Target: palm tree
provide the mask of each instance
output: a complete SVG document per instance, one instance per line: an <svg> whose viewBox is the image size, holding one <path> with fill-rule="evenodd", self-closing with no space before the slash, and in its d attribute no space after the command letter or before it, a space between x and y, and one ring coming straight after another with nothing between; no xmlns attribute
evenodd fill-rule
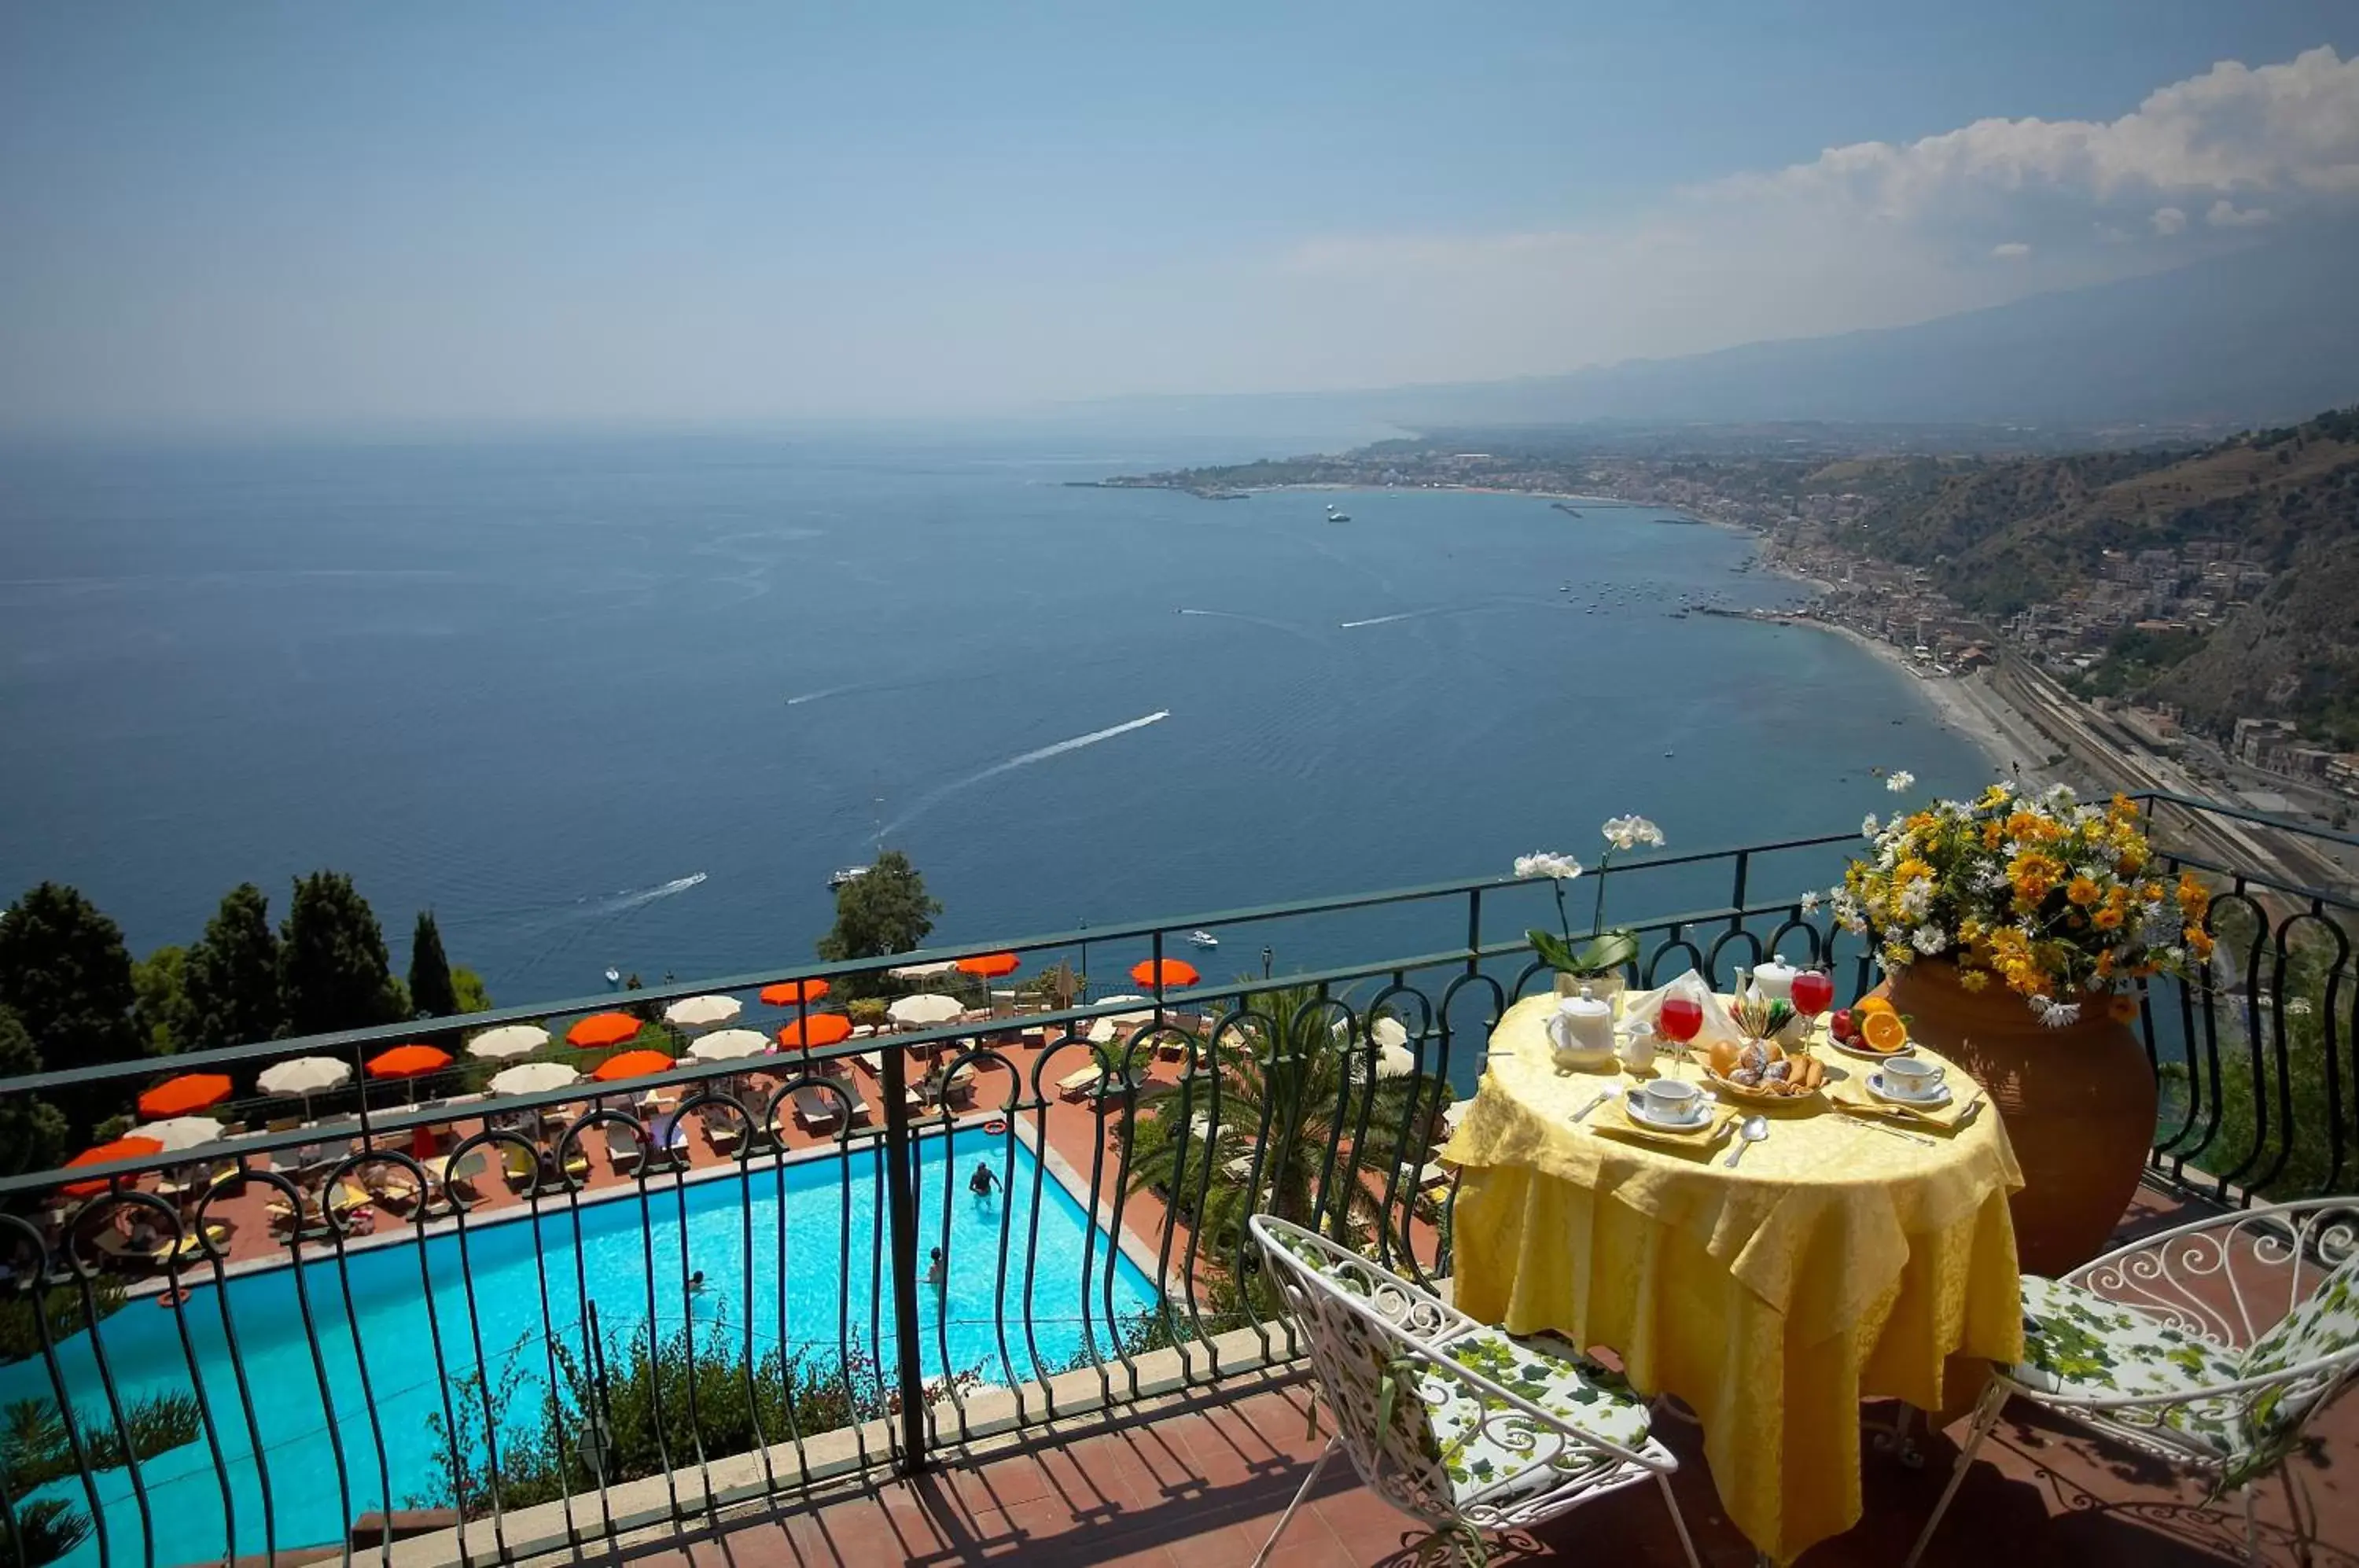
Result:
<svg viewBox="0 0 2359 1568"><path fill-rule="evenodd" d="M1268 1213L1361 1247L1381 1229L1398 1249L1412 1191L1400 1191L1394 1166L1423 1147L1423 1131L1443 1092L1436 1080L1419 1071L1383 1077L1376 1071L1381 1053L1369 1036L1375 1020L1312 985L1278 985L1244 993L1235 1020L1193 1060L1194 1071L1174 1090L1146 1105L1132 1121L1131 1190L1151 1189L1165 1199L1169 1215L1158 1244L1170 1248L1172 1263L1205 1269L1206 1295L1219 1312L1240 1306L1239 1276L1253 1271L1245 1224L1254 1213Z"/></svg>

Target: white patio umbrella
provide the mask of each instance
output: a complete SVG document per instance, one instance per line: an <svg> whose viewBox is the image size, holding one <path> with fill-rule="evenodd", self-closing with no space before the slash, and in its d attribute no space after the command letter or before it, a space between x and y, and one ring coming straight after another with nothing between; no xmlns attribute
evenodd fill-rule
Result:
<svg viewBox="0 0 2359 1568"><path fill-rule="evenodd" d="M569 1085L579 1081L580 1075L570 1064L555 1062L522 1062L502 1070L489 1081L489 1090L497 1094L518 1094L543 1092Z"/></svg>
<svg viewBox="0 0 2359 1568"><path fill-rule="evenodd" d="M481 1059L502 1060L525 1055L548 1044L551 1037L545 1029L531 1024L513 1024L486 1030L472 1039L466 1046L466 1054Z"/></svg>
<svg viewBox="0 0 2359 1568"><path fill-rule="evenodd" d="M902 966L887 971L892 977L905 979L920 979L955 972L957 968L956 960Z"/></svg>
<svg viewBox="0 0 2359 1568"><path fill-rule="evenodd" d="M186 1116L143 1124L133 1127L129 1136L154 1139L168 1152L220 1140L223 1123L215 1118L199 1116Z"/></svg>
<svg viewBox="0 0 2359 1568"><path fill-rule="evenodd" d="M299 1097L304 1103L306 1119L310 1114L309 1100L312 1094L338 1087L351 1080L352 1064L333 1058L313 1056L294 1059L273 1065L258 1075L257 1085L264 1094L277 1097Z"/></svg>
<svg viewBox="0 0 2359 1568"><path fill-rule="evenodd" d="M739 1016L743 1006L735 997L720 995L701 995L673 1002L666 1007L664 1017L669 1023L685 1029L705 1029L726 1023Z"/></svg>
<svg viewBox="0 0 2359 1568"><path fill-rule="evenodd" d="M1408 1032L1404 1025L1397 1018L1387 1016L1377 1018L1370 1028L1371 1038L1381 1048L1397 1049L1407 1047Z"/></svg>
<svg viewBox="0 0 2359 1568"><path fill-rule="evenodd" d="M706 1062L734 1060L763 1054L770 1046L769 1038L758 1031L747 1029L731 1029L718 1031L700 1038L690 1046L690 1055L694 1059Z"/></svg>
<svg viewBox="0 0 2359 1568"><path fill-rule="evenodd" d="M965 1005L954 997L935 994L919 994L897 999L887 1009L889 1018L901 1024L917 1027L945 1022L965 1010Z"/></svg>

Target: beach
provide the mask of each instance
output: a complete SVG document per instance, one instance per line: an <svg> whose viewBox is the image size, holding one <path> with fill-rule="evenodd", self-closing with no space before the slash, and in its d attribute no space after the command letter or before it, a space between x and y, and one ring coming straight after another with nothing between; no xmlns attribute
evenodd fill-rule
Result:
<svg viewBox="0 0 2359 1568"><path fill-rule="evenodd" d="M1982 675L1941 677L1922 675L1900 648L1835 623L1809 617L1789 617L1783 624L1812 627L1838 636L1907 674L1945 727L1961 735L1989 758L1995 771L2043 785L2053 780L2045 760L2056 749L2021 712L1996 693Z"/></svg>

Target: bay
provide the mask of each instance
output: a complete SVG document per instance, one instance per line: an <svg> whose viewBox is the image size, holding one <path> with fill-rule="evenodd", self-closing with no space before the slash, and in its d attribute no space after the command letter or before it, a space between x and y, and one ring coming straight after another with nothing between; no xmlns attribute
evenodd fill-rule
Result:
<svg viewBox="0 0 2359 1568"><path fill-rule="evenodd" d="M432 907L454 959L481 969L503 1004L590 994L606 968L690 978L800 963L832 916L827 873L871 858L878 838L909 852L946 907L936 939L974 942L1503 871L1516 854L1560 847L1593 861L1604 816L1637 811L1664 825L1673 853L1850 830L1894 803L1870 768L1908 768L1927 789L1973 789L1988 765L1920 702L1908 678L1830 635L1670 611L1706 593L1740 607L1790 602L1792 587L1748 572L1746 538L1625 507L1566 515L1540 498L1439 492L1279 493L1225 502L1066 482L1252 452L1104 435L1059 441L955 432L935 437L733 435L13 451L0 457L0 714L13 754L0 781L0 893L46 877L77 884L122 923L135 951L192 939L224 889L251 878L283 909L288 877L323 865L353 873L402 961L413 912ZM1462 905L1236 932L1207 972L1256 971L1265 941L1279 971L1462 942ZM1542 889L1518 890L1486 935L1550 916ZM1724 870L1664 887L1663 899L1724 899Z"/></svg>

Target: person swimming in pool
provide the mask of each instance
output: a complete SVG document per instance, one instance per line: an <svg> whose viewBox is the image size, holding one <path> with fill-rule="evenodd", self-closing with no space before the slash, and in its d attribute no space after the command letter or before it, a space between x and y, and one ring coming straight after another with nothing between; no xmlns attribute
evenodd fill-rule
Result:
<svg viewBox="0 0 2359 1568"><path fill-rule="evenodd" d="M998 1186L998 1180L987 1164L979 1163L974 1169L968 1184L970 1192L980 1203L990 1199Z"/></svg>

